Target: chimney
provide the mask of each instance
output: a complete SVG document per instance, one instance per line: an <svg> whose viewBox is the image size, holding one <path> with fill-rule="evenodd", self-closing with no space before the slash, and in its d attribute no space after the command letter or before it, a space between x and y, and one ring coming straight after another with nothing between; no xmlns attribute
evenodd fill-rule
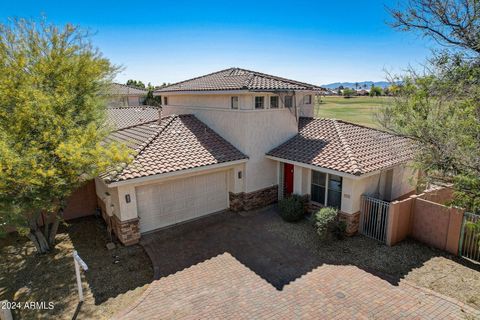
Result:
<svg viewBox="0 0 480 320"><path fill-rule="evenodd" d="M162 108L160 105L157 109L158 113L158 122L159 126L161 124L162 112Z"/></svg>

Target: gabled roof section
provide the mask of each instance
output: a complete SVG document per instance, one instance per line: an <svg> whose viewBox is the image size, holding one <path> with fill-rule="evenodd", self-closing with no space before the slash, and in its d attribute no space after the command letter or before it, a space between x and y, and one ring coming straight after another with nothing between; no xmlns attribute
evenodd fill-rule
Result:
<svg viewBox="0 0 480 320"><path fill-rule="evenodd" d="M322 91L326 90L318 86L297 81L257 72L239 68L231 68L169 85L155 91L157 92L170 92L193 91L209 91L232 90L267 91L278 91L309 90Z"/></svg>
<svg viewBox="0 0 480 320"><path fill-rule="evenodd" d="M117 83L112 83L109 94L114 95L122 95L126 96L133 95L147 95L148 91L149 90L134 87L123 84Z"/></svg>
<svg viewBox="0 0 480 320"><path fill-rule="evenodd" d="M107 109L107 123L117 130L129 127L156 120L158 120L159 116L159 109L155 107L147 106L142 106L138 107L112 107Z"/></svg>
<svg viewBox="0 0 480 320"><path fill-rule="evenodd" d="M359 176L367 173L388 168L412 160L414 155L414 146L411 140L378 130L338 120L326 119L300 118L298 134L283 144L267 153L267 155L279 158Z"/></svg>
<svg viewBox="0 0 480 320"><path fill-rule="evenodd" d="M249 158L216 133L193 115L171 115L161 119L160 125L157 121L138 125L119 130L111 134L110 139L125 143L136 152L133 161L124 168L116 172L111 172L103 176L107 183L123 181L131 179L172 172L245 159Z"/></svg>

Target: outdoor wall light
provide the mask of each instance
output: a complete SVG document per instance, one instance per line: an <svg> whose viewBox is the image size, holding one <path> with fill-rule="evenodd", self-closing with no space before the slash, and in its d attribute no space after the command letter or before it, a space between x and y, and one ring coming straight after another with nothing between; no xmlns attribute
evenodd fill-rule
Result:
<svg viewBox="0 0 480 320"><path fill-rule="evenodd" d="M130 203L131 202L131 198L129 194L127 194L126 193L125 198L126 203Z"/></svg>

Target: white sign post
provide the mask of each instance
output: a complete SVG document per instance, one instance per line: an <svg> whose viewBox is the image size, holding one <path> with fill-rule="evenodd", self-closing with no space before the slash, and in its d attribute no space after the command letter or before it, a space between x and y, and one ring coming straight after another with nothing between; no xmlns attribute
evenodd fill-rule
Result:
<svg viewBox="0 0 480 320"><path fill-rule="evenodd" d="M83 292L80 274L80 266L84 271L88 271L88 267L85 262L81 259L76 250L75 252L74 250L73 255L75 265L75 269L77 282L79 296L79 300L82 302L84 301Z"/></svg>

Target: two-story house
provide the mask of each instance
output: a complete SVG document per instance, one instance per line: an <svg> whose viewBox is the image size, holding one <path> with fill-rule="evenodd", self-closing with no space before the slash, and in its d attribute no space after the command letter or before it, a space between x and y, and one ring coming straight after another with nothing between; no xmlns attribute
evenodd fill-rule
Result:
<svg viewBox="0 0 480 320"><path fill-rule="evenodd" d="M315 96L322 93L323 89L314 85L238 68L231 68L171 85L155 91L163 98L161 116L154 119L155 111L150 109L128 111L135 119L125 114L126 110L118 109L109 111L116 113L117 129L110 138L127 143L135 152L135 159L127 166L96 179L96 191L106 218L123 244L135 243L142 233L176 224L230 208L236 211L253 209L273 203L291 193L307 195L314 205L337 207L348 222L351 233L355 232L360 208L360 199L363 193L375 193L388 201L413 192L415 173L405 164L413 158L409 140L377 130L333 119L314 119ZM148 113L151 118L139 116L143 112Z"/></svg>

